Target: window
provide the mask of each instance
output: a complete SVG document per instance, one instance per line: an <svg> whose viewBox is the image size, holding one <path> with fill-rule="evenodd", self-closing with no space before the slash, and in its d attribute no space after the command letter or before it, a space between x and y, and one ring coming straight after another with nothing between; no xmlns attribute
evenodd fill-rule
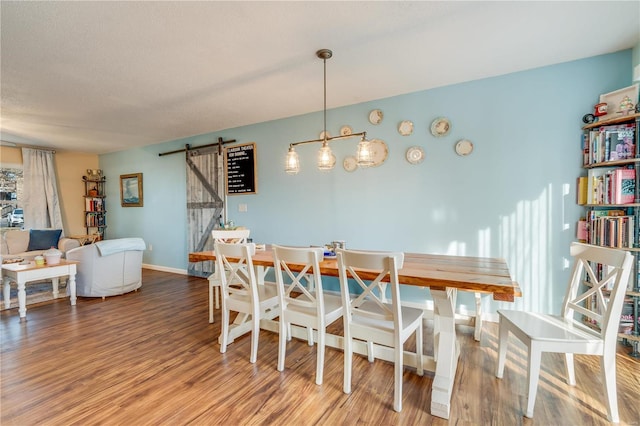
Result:
<svg viewBox="0 0 640 426"><path fill-rule="evenodd" d="M22 214L21 198L23 186L23 172L21 168L15 168L2 167L0 170L0 200L1 214L0 227L4 232L9 226L9 216L17 209L19 209L19 213Z"/></svg>

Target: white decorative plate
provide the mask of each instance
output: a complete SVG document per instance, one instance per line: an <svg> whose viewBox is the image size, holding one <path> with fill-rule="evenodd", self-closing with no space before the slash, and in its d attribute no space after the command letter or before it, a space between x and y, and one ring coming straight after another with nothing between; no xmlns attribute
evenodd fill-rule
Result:
<svg viewBox="0 0 640 426"><path fill-rule="evenodd" d="M472 142L468 140L464 139L458 141L455 146L455 151L458 155L462 156L466 156L472 153L474 147Z"/></svg>
<svg viewBox="0 0 640 426"><path fill-rule="evenodd" d="M353 132L352 128L350 126L346 125L345 125L340 128L340 135L343 136L347 136L352 134Z"/></svg>
<svg viewBox="0 0 640 426"><path fill-rule="evenodd" d="M445 136L450 133L451 127L451 123L447 118L443 117L439 117L434 120L431 125L430 131L433 136L440 137Z"/></svg>
<svg viewBox="0 0 640 426"><path fill-rule="evenodd" d="M422 148L418 146L414 146L409 148L406 152L406 158L408 162L415 165L421 163L424 159L425 156Z"/></svg>
<svg viewBox="0 0 640 426"><path fill-rule="evenodd" d="M406 136L411 135L413 132L413 123L410 121L406 120L401 122L398 126L398 131L401 135Z"/></svg>
<svg viewBox="0 0 640 426"><path fill-rule="evenodd" d="M387 158L388 154L388 149L387 144L383 141L379 139L373 139L370 141L372 153L373 163L370 167L375 167L379 166L385 162Z"/></svg>
<svg viewBox="0 0 640 426"><path fill-rule="evenodd" d="M380 124L383 118L383 113L380 109L375 109L370 112L369 116L369 120L371 124L376 124L374 125Z"/></svg>
<svg viewBox="0 0 640 426"><path fill-rule="evenodd" d="M319 135L319 139L324 139L325 133L325 131L321 131ZM326 132L326 137L329 138L331 137L331 135L327 130Z"/></svg>
<svg viewBox="0 0 640 426"><path fill-rule="evenodd" d="M352 156L348 156L344 158L343 162L343 166L346 171L351 172L355 171L358 167L356 158Z"/></svg>

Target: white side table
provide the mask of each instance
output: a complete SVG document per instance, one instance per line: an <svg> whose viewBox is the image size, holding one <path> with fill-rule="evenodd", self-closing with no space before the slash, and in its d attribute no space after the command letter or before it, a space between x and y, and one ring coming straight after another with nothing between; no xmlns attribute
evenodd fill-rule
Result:
<svg viewBox="0 0 640 426"><path fill-rule="evenodd" d="M10 281L17 283L18 295L19 314L20 318L26 318L26 294L25 287L28 282L51 279L54 299L58 297L58 286L59 278L68 275L68 289L71 305L76 305L76 284L75 279L77 262L61 260L59 264L36 266L33 262L27 265L23 265L15 263L2 265L2 276L4 284L4 296L5 308L10 308Z"/></svg>

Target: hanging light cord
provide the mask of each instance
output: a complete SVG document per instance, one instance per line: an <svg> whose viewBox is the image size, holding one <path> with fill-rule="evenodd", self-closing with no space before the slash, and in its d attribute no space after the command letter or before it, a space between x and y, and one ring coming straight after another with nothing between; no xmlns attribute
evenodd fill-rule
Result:
<svg viewBox="0 0 640 426"><path fill-rule="evenodd" d="M324 95L323 93L324 99L324 131L323 135L325 144L327 141L327 127L326 122L327 122L326 118L327 112L326 89L327 85L326 72L326 58L323 58L324 72Z"/></svg>
<svg viewBox="0 0 640 426"><path fill-rule="evenodd" d="M327 87L327 79L326 60L332 57L332 53L331 50L325 49L321 49L315 53L318 57L323 59L324 73L324 86L323 91L324 107L323 111L324 129L323 138L292 143L288 146L291 149L296 146L304 144L321 142L327 145L329 141L356 137L361 136L362 141L366 140L366 132L353 133L349 135L329 137L327 135L327 103L326 99Z"/></svg>

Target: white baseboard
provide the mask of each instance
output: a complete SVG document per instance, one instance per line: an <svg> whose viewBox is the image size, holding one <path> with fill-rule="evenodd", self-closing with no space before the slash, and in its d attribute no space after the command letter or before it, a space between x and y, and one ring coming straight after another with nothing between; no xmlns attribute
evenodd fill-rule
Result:
<svg viewBox="0 0 640 426"><path fill-rule="evenodd" d="M163 266L147 264L142 264L142 268L147 269L178 274L183 275L188 275L188 273L186 269L171 268Z"/></svg>

